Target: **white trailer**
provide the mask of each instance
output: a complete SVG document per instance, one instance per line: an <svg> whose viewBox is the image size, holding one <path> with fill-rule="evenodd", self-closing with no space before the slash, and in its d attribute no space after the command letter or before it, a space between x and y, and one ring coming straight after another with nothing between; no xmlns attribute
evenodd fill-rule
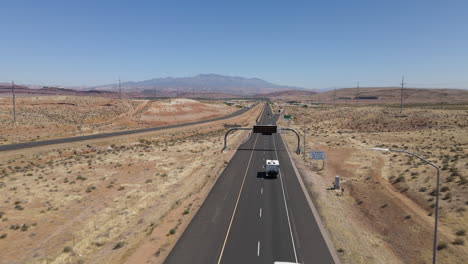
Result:
<svg viewBox="0 0 468 264"><path fill-rule="evenodd" d="M277 160L266 160L266 176L269 177L275 177L278 175L280 167L279 165L279 161Z"/></svg>

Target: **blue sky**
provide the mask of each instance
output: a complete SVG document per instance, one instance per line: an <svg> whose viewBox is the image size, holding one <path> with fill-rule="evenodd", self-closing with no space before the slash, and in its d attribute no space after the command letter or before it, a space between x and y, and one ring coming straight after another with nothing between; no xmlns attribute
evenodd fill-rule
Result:
<svg viewBox="0 0 468 264"><path fill-rule="evenodd" d="M168 1L26 1L16 0L1 2L0 83L14 80L18 83L31 84L76 86L115 83L119 76L124 81L135 81L168 76L178 77L209 73L261 78L276 83L313 88L346 87L355 86L358 80L362 86L398 85L403 73L410 87L447 87L468 88L468 1L397 0L289 1L202 1Z"/></svg>

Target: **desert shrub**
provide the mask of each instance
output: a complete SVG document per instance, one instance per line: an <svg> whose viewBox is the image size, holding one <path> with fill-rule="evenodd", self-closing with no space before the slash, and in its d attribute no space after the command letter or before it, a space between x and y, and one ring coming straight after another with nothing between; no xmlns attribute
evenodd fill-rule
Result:
<svg viewBox="0 0 468 264"><path fill-rule="evenodd" d="M460 181L459 184L462 185L466 185L468 183L468 179L466 177L460 176L459 176L460 177Z"/></svg>
<svg viewBox="0 0 468 264"><path fill-rule="evenodd" d="M86 177L80 175L75 178L78 180L79 180L83 181L87 179Z"/></svg>
<svg viewBox="0 0 468 264"><path fill-rule="evenodd" d="M123 241L119 241L121 242L116 243L114 247L113 246L113 250L115 250L121 248L125 245L125 242Z"/></svg>
<svg viewBox="0 0 468 264"><path fill-rule="evenodd" d="M446 242L440 242L437 247L437 250L442 250L447 248L448 246Z"/></svg>
<svg viewBox="0 0 468 264"><path fill-rule="evenodd" d="M452 196L450 192L447 192L449 193L445 193L447 194L441 199L446 200L447 200L451 198Z"/></svg>
<svg viewBox="0 0 468 264"><path fill-rule="evenodd" d="M30 227L26 224L23 224L21 227L20 231L24 232L28 230L29 228Z"/></svg>
<svg viewBox="0 0 468 264"><path fill-rule="evenodd" d="M94 186L88 186L86 190L87 193L89 193L96 189L96 187Z"/></svg>
<svg viewBox="0 0 468 264"><path fill-rule="evenodd" d="M464 245L464 240L461 238L456 238L453 242L454 245Z"/></svg>
<svg viewBox="0 0 468 264"><path fill-rule="evenodd" d="M458 236L464 236L466 233L467 232L463 229L461 229L455 232L457 233L454 233Z"/></svg>
<svg viewBox="0 0 468 264"><path fill-rule="evenodd" d="M104 245L104 243L100 242L95 242L94 245L98 247L100 247Z"/></svg>
<svg viewBox="0 0 468 264"><path fill-rule="evenodd" d="M170 230L169 233L171 235L175 234L176 233L176 229L174 228Z"/></svg>
<svg viewBox="0 0 468 264"><path fill-rule="evenodd" d="M450 190L451 189L447 186L443 186L440 190L441 192L445 192Z"/></svg>
<svg viewBox="0 0 468 264"><path fill-rule="evenodd" d="M65 246L63 250L64 253L68 253L72 252L72 247L68 246Z"/></svg>
<svg viewBox="0 0 468 264"><path fill-rule="evenodd" d="M3 239L7 237L7 235L8 234L4 233L0 235L0 239Z"/></svg>
<svg viewBox="0 0 468 264"><path fill-rule="evenodd" d="M419 190L419 192L423 192L427 191L427 187L421 187Z"/></svg>
<svg viewBox="0 0 468 264"><path fill-rule="evenodd" d="M187 209L186 208L183 212L184 215L189 214L189 210Z"/></svg>
<svg viewBox="0 0 468 264"><path fill-rule="evenodd" d="M394 183L404 182L405 181L405 177L403 175L399 175L401 176L398 176Z"/></svg>

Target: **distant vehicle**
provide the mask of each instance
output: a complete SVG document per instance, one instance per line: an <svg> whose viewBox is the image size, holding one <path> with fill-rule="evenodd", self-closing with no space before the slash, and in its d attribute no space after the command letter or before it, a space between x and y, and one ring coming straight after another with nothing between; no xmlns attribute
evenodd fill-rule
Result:
<svg viewBox="0 0 468 264"><path fill-rule="evenodd" d="M279 165L279 161L277 160L266 160L266 177L271 177L273 178L277 176L279 172L280 167Z"/></svg>

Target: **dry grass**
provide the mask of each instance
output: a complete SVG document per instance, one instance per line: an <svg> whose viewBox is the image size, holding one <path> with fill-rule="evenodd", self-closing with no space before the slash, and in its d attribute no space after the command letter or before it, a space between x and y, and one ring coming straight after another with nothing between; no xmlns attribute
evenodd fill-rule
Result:
<svg viewBox="0 0 468 264"><path fill-rule="evenodd" d="M146 100L115 99L100 97L60 96L36 96L32 97L20 97L17 101L17 124L12 124L12 109L11 98L0 98L0 124L1 128L0 144L6 144L41 140L99 133L167 125L201 120L229 114L237 110L237 108L228 106L219 101L208 101L204 102L186 99L174 99L150 101Z"/></svg>
<svg viewBox="0 0 468 264"><path fill-rule="evenodd" d="M455 241L457 231L468 229L468 182L466 177L468 166L468 137L466 132L468 125L468 111L458 107L439 109L413 107L405 110L403 117L399 115L399 109L388 107L367 107L308 108L287 106L285 112L294 116L291 126L302 130L305 123L308 139L307 150L326 150L327 160L324 170L320 170L321 164L296 158L318 206L326 225L330 231L336 247L342 249L341 256L345 263L429 263L431 258L435 177L435 170L412 157L402 154L370 151L371 147L381 147L405 149L419 154L438 164L442 169L442 175L440 242L446 243L445 248L439 250L440 263L463 263L468 257L468 248L459 241ZM345 196L339 196L339 192L325 190L330 187L335 175L340 175L344 181ZM287 139L292 145L294 137L288 135Z"/></svg>
<svg viewBox="0 0 468 264"><path fill-rule="evenodd" d="M3 152L0 161L0 250L1 254L0 263L114 263L124 261L150 234L153 241L167 243L166 234L182 232L180 227L165 224L165 216L176 209L182 225L184 210L195 211L190 205L180 209L184 201L212 184L230 156L220 154L224 132L223 122L233 122L246 125L253 123L261 108L229 120L213 122L181 129L174 129L129 136L37 148L7 152ZM151 258L156 258L153 254L158 248L152 248ZM157 226L169 226L161 231ZM240 141L240 133L234 137Z"/></svg>

